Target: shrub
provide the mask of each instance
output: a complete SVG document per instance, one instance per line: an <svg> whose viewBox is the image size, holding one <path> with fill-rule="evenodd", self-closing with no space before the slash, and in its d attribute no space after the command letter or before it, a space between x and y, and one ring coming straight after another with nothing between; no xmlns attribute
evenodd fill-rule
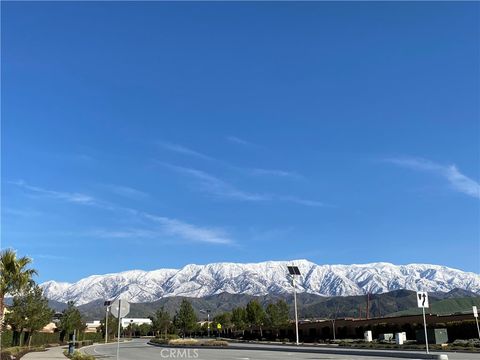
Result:
<svg viewBox="0 0 480 360"><path fill-rule="evenodd" d="M227 341L219 340L208 340L203 342L199 345L204 346L222 347L225 347L229 345Z"/></svg>
<svg viewBox="0 0 480 360"><path fill-rule="evenodd" d="M179 346L195 346L199 345L199 341L195 339L189 338L185 338L187 339L177 339L169 340L168 344L170 345Z"/></svg>
<svg viewBox="0 0 480 360"><path fill-rule="evenodd" d="M69 358L73 360L96 360L94 356L81 353L82 352L76 351L72 354L74 355L69 355L67 351L64 351L64 355Z"/></svg>

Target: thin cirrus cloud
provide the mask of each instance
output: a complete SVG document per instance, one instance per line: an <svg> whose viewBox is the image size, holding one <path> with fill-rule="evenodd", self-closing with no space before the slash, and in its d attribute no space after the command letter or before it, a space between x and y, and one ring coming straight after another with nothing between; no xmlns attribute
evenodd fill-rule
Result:
<svg viewBox="0 0 480 360"><path fill-rule="evenodd" d="M131 187L119 185L111 184L107 184L109 185L102 185L111 192L117 195L128 198L133 199L144 199L150 196L149 195L148 193L147 193Z"/></svg>
<svg viewBox="0 0 480 360"><path fill-rule="evenodd" d="M297 173L289 171L274 169L253 168L248 170L254 175L258 175L262 176L264 175L268 176L268 175L280 177L299 178L297 179L303 178L303 176Z"/></svg>
<svg viewBox="0 0 480 360"><path fill-rule="evenodd" d="M169 151L217 163L238 172L249 175L258 176L270 176L297 179L303 179L303 176L295 172L277 169L259 168L250 168L235 166L224 161L192 149L179 144L164 142L159 142L160 146ZM227 137L230 141L246 145L247 144L254 146L254 145L238 138L234 137Z"/></svg>
<svg viewBox="0 0 480 360"><path fill-rule="evenodd" d="M204 160L215 161L220 161L212 157L202 153L191 149L182 145L173 143L165 142L159 142L160 146L167 150L177 153L194 157L199 158Z"/></svg>
<svg viewBox="0 0 480 360"><path fill-rule="evenodd" d="M46 189L28 184L24 181L10 181L9 183L20 187L28 192L70 203L95 207L114 212L122 212L132 216L141 217L157 225L148 229L137 229L134 231L129 230L125 231L113 230L114 231L104 230L95 233L98 237L106 237L119 238L132 236L141 237L150 237L164 235L175 236L187 241L208 243L213 244L235 244L233 240L224 230L217 228L212 228L199 226L180 220L163 216L157 216L149 213L126 207L120 206L100 200L84 194L78 193L72 193Z"/></svg>
<svg viewBox="0 0 480 360"><path fill-rule="evenodd" d="M197 180L200 190L211 194L221 198L229 198L244 201L262 201L271 199L268 196L244 191L239 189L228 183L218 178L203 171L195 169L184 167L163 163L163 165L173 170Z"/></svg>
<svg viewBox="0 0 480 360"><path fill-rule="evenodd" d="M245 146L252 147L256 147L257 145L250 142L241 138L234 136L227 136L226 138L229 142L240 145Z"/></svg>
<svg viewBox="0 0 480 360"><path fill-rule="evenodd" d="M263 193L255 193L242 190L227 182L203 171L191 168L184 167L163 163L160 164L163 165L182 174L195 179L199 185L199 190L210 194L218 198L223 198L249 202L254 202L277 201L294 203L299 205L315 207L324 206L324 203L314 200L308 199L304 199L294 196Z"/></svg>
<svg viewBox="0 0 480 360"><path fill-rule="evenodd" d="M93 205L97 204L96 199L92 196L81 193L73 192L75 193L68 192L64 192L51 190L31 185L27 183L23 180L18 180L16 181L9 181L9 183L15 185L28 191L33 194L37 195L51 198L73 203L85 205Z"/></svg>
<svg viewBox="0 0 480 360"><path fill-rule="evenodd" d="M428 172L441 177L448 181L452 189L478 199L480 199L480 184L476 181L461 173L455 165L443 165L421 158L404 157L402 158L388 158L386 161L399 166L419 171Z"/></svg>

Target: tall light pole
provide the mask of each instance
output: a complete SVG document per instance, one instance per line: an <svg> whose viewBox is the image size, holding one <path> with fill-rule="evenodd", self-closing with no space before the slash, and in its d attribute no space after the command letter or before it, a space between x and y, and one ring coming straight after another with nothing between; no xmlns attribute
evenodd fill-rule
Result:
<svg viewBox="0 0 480 360"><path fill-rule="evenodd" d="M207 336L209 339L210 335L210 314L211 310L207 309L208 310L200 310L200 312L208 314L207 315Z"/></svg>
<svg viewBox="0 0 480 360"><path fill-rule="evenodd" d="M299 339L298 318L298 312L297 307L296 290L295 277L301 275L299 270L297 266L287 266L289 273L292 277L292 283L294 291L294 302L295 318L296 338L296 345L299 345Z"/></svg>
<svg viewBox="0 0 480 360"><path fill-rule="evenodd" d="M104 304L105 307L106 305L106 309L105 326L105 345L108 341L108 317L111 304L111 301L105 301Z"/></svg>

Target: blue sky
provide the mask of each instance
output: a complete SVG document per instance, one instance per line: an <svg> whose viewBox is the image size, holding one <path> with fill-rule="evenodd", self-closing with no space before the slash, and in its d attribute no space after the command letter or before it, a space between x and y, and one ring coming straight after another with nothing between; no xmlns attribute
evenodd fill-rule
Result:
<svg viewBox="0 0 480 360"><path fill-rule="evenodd" d="M72 281L88 275L132 269L151 269L225 261L248 262L305 258L318 263L361 263L383 261L399 264L425 262L480 272L479 64L479 3L383 3L375 2L353 3L190 3L2 2L2 247L12 247L34 258L40 281L51 279Z"/></svg>

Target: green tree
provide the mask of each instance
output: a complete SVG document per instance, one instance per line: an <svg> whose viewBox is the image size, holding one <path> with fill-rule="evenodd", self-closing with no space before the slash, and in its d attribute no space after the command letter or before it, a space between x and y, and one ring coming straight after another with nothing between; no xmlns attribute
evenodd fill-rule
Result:
<svg viewBox="0 0 480 360"><path fill-rule="evenodd" d="M227 331L231 328L232 324L232 314L229 312L225 312L223 313L218 315L214 317L213 321L214 325L214 329L218 329L217 325L221 323L221 329L222 330L218 331L223 333Z"/></svg>
<svg viewBox="0 0 480 360"><path fill-rule="evenodd" d="M263 308L257 300L252 300L247 304L246 309L246 315L247 321L250 327L251 327L255 326L259 328L260 332L260 336L263 337L263 334L262 327L264 323L265 319L265 312Z"/></svg>
<svg viewBox="0 0 480 360"><path fill-rule="evenodd" d="M149 317L152 321L152 329L155 333L155 335L157 335L162 332L164 333L166 338L166 336L169 328L171 324L171 318L169 313L165 310L163 306L155 312L154 316Z"/></svg>
<svg viewBox="0 0 480 360"><path fill-rule="evenodd" d="M31 262L31 258L25 257L17 258L17 255L15 251L11 249L5 249L0 254L0 332L2 329L3 319L5 304L4 302L6 294L14 295L19 294L22 290L26 288L33 282L32 277L37 274L36 270L27 268Z"/></svg>
<svg viewBox="0 0 480 360"><path fill-rule="evenodd" d="M266 308L266 314L265 321L268 326L275 330L276 335L277 339L279 335L279 330L280 328L288 325L289 321L289 309L287 304L284 300L280 300L275 303L269 303Z"/></svg>
<svg viewBox="0 0 480 360"><path fill-rule="evenodd" d="M108 324L108 339L112 339L117 336L118 326L118 321L116 317L109 313L107 318ZM101 319L101 324L98 331L100 331L103 335L104 338L105 336L105 319Z"/></svg>
<svg viewBox="0 0 480 360"><path fill-rule="evenodd" d="M144 323L138 326L138 334L141 336L148 336L152 331L152 325L147 323Z"/></svg>
<svg viewBox="0 0 480 360"><path fill-rule="evenodd" d="M18 296L14 296L13 303L10 309L11 311L6 317L6 322L14 328L20 329L20 333L24 328L27 332L27 337L25 340L30 347L32 337L34 333L40 330L50 322L53 316L54 312L48 305L48 299L43 296L43 290L37 285L33 285Z"/></svg>
<svg viewBox="0 0 480 360"><path fill-rule="evenodd" d="M184 299L181 304L179 309L175 315L174 319L174 323L177 328L181 330L183 337L185 337L186 333L191 331L195 329L197 321L197 317L191 304L188 300Z"/></svg>
<svg viewBox="0 0 480 360"><path fill-rule="evenodd" d="M244 307L237 307L232 310L232 315L231 320L236 331L237 330L242 331L242 335L244 335L245 328L247 327L247 320L246 311Z"/></svg>
<svg viewBox="0 0 480 360"><path fill-rule="evenodd" d="M69 338L71 334L73 334L75 330L80 331L84 330L86 324L82 320L81 315L78 309L73 305L75 304L71 301L67 303L67 308L62 312L62 316L60 320L58 328L61 332L60 337L61 342L65 337Z"/></svg>

